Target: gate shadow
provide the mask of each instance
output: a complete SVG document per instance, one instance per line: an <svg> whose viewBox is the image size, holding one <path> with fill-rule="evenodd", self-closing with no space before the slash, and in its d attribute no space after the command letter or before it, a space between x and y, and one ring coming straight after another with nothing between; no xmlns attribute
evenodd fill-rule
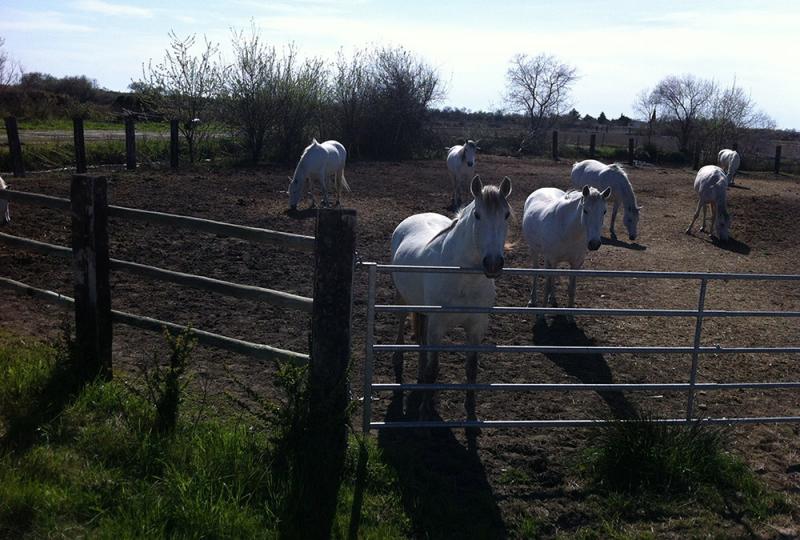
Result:
<svg viewBox="0 0 800 540"><path fill-rule="evenodd" d="M396 470L403 504L413 526L412 538L505 538L507 534L493 491L487 479L485 468L479 458L474 443L466 446L457 440L452 430L440 428L434 429L382 429L378 435L378 443L386 463ZM417 406L408 406L409 413L403 414L402 396L393 396L386 415L386 421L417 421ZM409 402L416 402L412 393Z"/></svg>
<svg viewBox="0 0 800 540"><path fill-rule="evenodd" d="M548 353L544 355L566 373L585 384L610 384L614 382L611 371L602 354L569 354ZM548 346L592 346L596 344L593 338L588 337L582 329L574 324L565 322L564 317L557 317L549 327L546 322L536 322L533 331L533 341L535 345ZM625 419L637 417L636 407L619 391L598 391L597 394L608 404L613 418L618 419Z"/></svg>

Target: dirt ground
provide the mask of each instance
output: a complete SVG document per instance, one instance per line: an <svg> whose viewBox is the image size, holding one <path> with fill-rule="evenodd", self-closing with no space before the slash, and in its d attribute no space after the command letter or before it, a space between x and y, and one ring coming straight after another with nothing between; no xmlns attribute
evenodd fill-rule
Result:
<svg viewBox="0 0 800 540"><path fill-rule="evenodd" d="M692 170L648 167L628 170L642 210L638 242L611 241L606 231L603 247L586 258L587 269L694 271L794 274L800 257L797 220L800 215L800 181L793 177L740 173L729 195L732 241L717 245L705 233L684 234L696 205ZM504 534L523 516L535 516L551 534L575 532L590 523L584 489L574 469L589 432L575 429L484 430L473 453L459 430L437 438L423 462L438 470L442 485L453 485L453 497L489 494L486 519ZM112 204L195 216L312 235L315 221L286 215L288 166L216 170L212 167L189 171L149 170L109 172L109 199ZM185 230L112 219L111 257L311 296L313 256ZM112 307L236 337L307 352L309 318L302 314L119 274L112 275ZM358 252L363 261L388 262L391 231L407 215L427 211L446 212L450 187L443 161L352 163L345 172L353 190L343 201L358 212ZM684 355L579 355L486 355L480 359L479 382L686 382L691 359ZM535 329L531 317L493 317L486 342L502 344L692 345L693 319L578 318L575 328L555 319ZM479 393L477 414L487 420L616 417L638 410L659 416L685 416L686 394L671 393ZM786 425L742 426L732 430L735 449L773 489L792 495L800 488L799 426ZM580 307L696 308L699 289L697 281L584 279L578 282L577 302ZM513 180L512 206L519 220L510 228L515 243L506 256L506 268L531 266L518 228L527 194L542 186L568 187L571 163L481 156L476 168L486 182L498 182L506 174ZM699 382L796 381L798 354L770 355L701 355ZM786 318L706 319L702 345L739 346L797 346L800 321ZM708 287L705 309L800 310L800 289L796 282L713 282ZM790 390L758 391L701 392L696 401L701 416L800 416L800 394ZM272 365L201 347L195 353L197 380L207 383L213 394L236 391L236 377L269 394ZM0 327L23 335L56 337L66 316L63 310L0 290ZM0 275L72 295L69 267L62 261L0 246ZM50 210L13 205L12 222L3 232L68 246L69 217ZM115 369L128 370L162 347L160 337L117 326L114 340ZM360 399L366 311L366 271L356 272L353 326L353 395ZM49 173L8 180L14 189L68 197L70 173ZM530 281L505 275L497 280L499 306L521 306L528 300ZM463 394L442 393L437 406L443 419L463 419ZM463 382L465 374L461 356L441 355L440 381ZM388 393L374 403L373 421L402 414ZM391 343L395 331L391 316L376 320L377 343ZM410 443L411 433L383 432L377 437L384 448ZM685 523L653 521L655 534L682 537ZM376 382L393 382L389 355L377 357ZM800 531L781 519L758 526L758 536L778 536L778 528ZM733 535L751 533L734 519L719 517L718 530ZM378 302L391 303L394 296L388 275L380 277ZM407 382L416 371L416 359L407 357ZM511 482L509 471L525 473ZM458 341L464 333L453 332L452 339ZM623 232L620 212L616 230Z"/></svg>

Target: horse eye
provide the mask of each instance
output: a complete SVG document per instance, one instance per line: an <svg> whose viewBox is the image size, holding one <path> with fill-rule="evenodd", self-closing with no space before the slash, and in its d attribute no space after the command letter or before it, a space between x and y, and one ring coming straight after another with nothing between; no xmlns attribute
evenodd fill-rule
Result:
<svg viewBox="0 0 800 540"><path fill-rule="evenodd" d="M584 214L588 214L588 210L584 209L583 212Z"/></svg>

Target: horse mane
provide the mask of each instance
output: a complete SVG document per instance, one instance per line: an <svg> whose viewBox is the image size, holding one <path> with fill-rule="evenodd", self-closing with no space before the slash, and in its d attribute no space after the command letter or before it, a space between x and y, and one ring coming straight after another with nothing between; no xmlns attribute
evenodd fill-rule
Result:
<svg viewBox="0 0 800 540"><path fill-rule="evenodd" d="M608 169L618 172L622 175L626 182L633 200L633 207L638 210L638 205L633 187L630 181L626 171L620 163L616 162L608 165Z"/></svg>
<svg viewBox="0 0 800 540"><path fill-rule="evenodd" d="M483 201L486 206L488 211L496 211L502 208L504 202L510 214L509 218L515 218L513 210L502 195L498 186L491 185L487 185L483 187L481 194ZM430 244L439 237L454 229L458 223L464 216L467 209L474 203L471 203L457 210L450 224L435 234L428 242L426 246Z"/></svg>

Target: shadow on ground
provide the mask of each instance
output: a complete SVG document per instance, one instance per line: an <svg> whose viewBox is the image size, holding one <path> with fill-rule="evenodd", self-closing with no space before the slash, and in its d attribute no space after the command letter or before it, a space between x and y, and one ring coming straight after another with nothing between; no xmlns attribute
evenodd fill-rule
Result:
<svg viewBox="0 0 800 540"><path fill-rule="evenodd" d="M618 239L614 239L607 237L603 236L601 239L603 245L607 245L617 247L619 247L636 251L645 251L647 247L636 242L629 243Z"/></svg>
<svg viewBox="0 0 800 540"><path fill-rule="evenodd" d="M602 354L564 354L551 353L544 355L567 374L585 384L614 384L613 375ZM543 321L537 321L533 330L533 338L534 344L542 346L595 346L594 340L586 335L582 329L574 324L568 322L562 317L556 317L549 326ZM622 392L608 391L598 391L598 395L608 404L612 417L616 419L634 418L637 412L634 406L625 396Z"/></svg>
<svg viewBox="0 0 800 540"><path fill-rule="evenodd" d="M495 496L473 443L466 446L457 440L451 429L412 429L381 429L378 439L385 461L397 471L405 510L412 522L413 530L412 536L422 538L504 538L507 534ZM408 413L403 412L402 396L394 396L387 412L386 421L411 421L417 419L417 401L412 394Z"/></svg>

